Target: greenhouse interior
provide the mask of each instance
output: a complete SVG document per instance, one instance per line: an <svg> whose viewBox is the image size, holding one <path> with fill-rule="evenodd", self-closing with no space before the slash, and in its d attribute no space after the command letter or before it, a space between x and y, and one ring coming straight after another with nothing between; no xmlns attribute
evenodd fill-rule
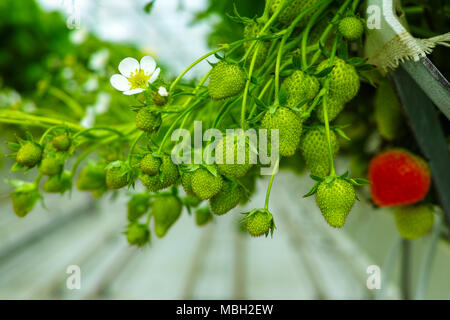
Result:
<svg viewBox="0 0 450 320"><path fill-rule="evenodd" d="M443 0L129 0L1 0L0 13L0 300L450 300L450 24L450 2Z"/></svg>

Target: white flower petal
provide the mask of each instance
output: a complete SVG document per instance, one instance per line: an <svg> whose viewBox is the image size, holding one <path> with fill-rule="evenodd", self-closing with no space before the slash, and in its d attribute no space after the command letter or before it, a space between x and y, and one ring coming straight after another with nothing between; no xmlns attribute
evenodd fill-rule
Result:
<svg viewBox="0 0 450 320"><path fill-rule="evenodd" d="M140 66L143 71L148 75L152 74L155 70L156 66L156 63L154 59L150 56L145 56L141 59L140 64Z"/></svg>
<svg viewBox="0 0 450 320"><path fill-rule="evenodd" d="M116 89L120 91L126 91L130 90L131 86L127 78L126 79L123 75L117 74L113 74L115 75L111 76L110 81L111 85Z"/></svg>
<svg viewBox="0 0 450 320"><path fill-rule="evenodd" d="M152 75L149 80L148 83L153 83L158 77L160 73L160 68L157 68Z"/></svg>
<svg viewBox="0 0 450 320"><path fill-rule="evenodd" d="M145 89L137 88L135 89L134 89L123 92L124 95L132 95L140 93L144 91L145 91Z"/></svg>
<svg viewBox="0 0 450 320"><path fill-rule="evenodd" d="M124 59L120 62L120 63L118 68L121 74L126 77L130 77L131 73L134 73L140 70L140 66L138 61L136 59L129 57Z"/></svg>
<svg viewBox="0 0 450 320"><path fill-rule="evenodd" d="M95 122L95 111L93 106L89 106L86 111L86 113L85 117L81 120L80 125L84 127L85 128L91 128L94 126Z"/></svg>
<svg viewBox="0 0 450 320"><path fill-rule="evenodd" d="M165 87L161 86L160 88L159 86L158 94L163 97L167 97L168 95L168 93Z"/></svg>

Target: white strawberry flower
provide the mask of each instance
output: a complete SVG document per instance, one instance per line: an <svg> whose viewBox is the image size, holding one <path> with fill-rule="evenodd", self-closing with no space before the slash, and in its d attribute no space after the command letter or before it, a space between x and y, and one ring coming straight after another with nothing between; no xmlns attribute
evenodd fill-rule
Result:
<svg viewBox="0 0 450 320"><path fill-rule="evenodd" d="M110 79L112 86L116 89L123 92L126 95L133 95L145 91L149 83L153 83L158 77L160 72L160 68L156 68L156 62L151 56L144 56L139 63L136 59L129 57L126 58L121 61L118 67L121 74L114 74Z"/></svg>

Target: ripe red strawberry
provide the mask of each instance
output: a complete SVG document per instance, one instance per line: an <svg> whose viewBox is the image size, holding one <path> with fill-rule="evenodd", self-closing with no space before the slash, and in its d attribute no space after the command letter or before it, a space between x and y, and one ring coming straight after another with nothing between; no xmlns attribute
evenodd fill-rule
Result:
<svg viewBox="0 0 450 320"><path fill-rule="evenodd" d="M397 149L393 149L381 153L375 156L371 161L369 165L369 178L371 182L371 192L373 201L379 206L394 206L412 204L421 201L427 193L430 187L430 171L427 163L419 157L405 150Z"/></svg>

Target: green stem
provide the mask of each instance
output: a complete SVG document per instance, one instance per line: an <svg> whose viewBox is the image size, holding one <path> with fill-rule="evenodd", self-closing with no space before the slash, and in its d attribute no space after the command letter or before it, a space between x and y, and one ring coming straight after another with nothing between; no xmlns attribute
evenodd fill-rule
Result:
<svg viewBox="0 0 450 320"><path fill-rule="evenodd" d="M43 176L42 172L41 174L40 172L36 177L33 183L37 188L39 184L39 183Z"/></svg>
<svg viewBox="0 0 450 320"><path fill-rule="evenodd" d="M54 130L60 128L67 128L64 126L54 126L49 128L48 128L41 137L40 141L39 142L40 145L42 145L47 135L51 133Z"/></svg>
<svg viewBox="0 0 450 320"><path fill-rule="evenodd" d="M336 174L334 164L333 152L331 144L330 131L329 125L327 108L328 104L328 95L323 96L323 109L324 119L325 129L328 147L329 154L330 170L330 176L335 176Z"/></svg>
<svg viewBox="0 0 450 320"><path fill-rule="evenodd" d="M301 53L302 55L302 69L305 70L308 68L308 65L306 57L307 50L307 46L306 46L309 33L314 24L318 18L325 10L331 2L331 0L327 0L329 1L324 2L323 6L318 10L316 11L309 21L303 32L301 47L302 47Z"/></svg>
<svg viewBox="0 0 450 320"><path fill-rule="evenodd" d="M280 158L278 158L273 169L271 177L269 183L268 188L266 192L265 203L265 209L268 210L270 195L274 179L276 173L278 169Z"/></svg>
<svg viewBox="0 0 450 320"><path fill-rule="evenodd" d="M132 156L135 148L139 140L144 136L145 132L141 132L135 139L131 145L130 147L127 161L130 167L131 167Z"/></svg>
<svg viewBox="0 0 450 320"><path fill-rule="evenodd" d="M260 93L258 97L259 100L261 100L268 89L271 85L273 81L273 78L270 78L269 81L267 81L264 87ZM249 115L248 119L251 119L253 115L256 110L257 104L255 103Z"/></svg>
<svg viewBox="0 0 450 320"><path fill-rule="evenodd" d="M75 139L80 136L92 131L96 131L98 130L105 131L109 131L114 133L122 137L123 137L123 133L115 129L107 127L92 127L94 128L89 128L81 131L77 133L73 136L73 139Z"/></svg>
<svg viewBox="0 0 450 320"><path fill-rule="evenodd" d="M210 56L213 55L218 52L227 48L229 48L229 45L223 45L218 48L207 53L196 60L187 67L174 81L171 85L169 89L169 96L171 92L172 92L176 85L182 78L186 73L199 63Z"/></svg>
<svg viewBox="0 0 450 320"><path fill-rule="evenodd" d="M288 1L283 1L282 5L279 6L278 9L274 12L270 18L265 24L258 34L258 37L262 36L266 31L276 20L278 16L282 11L283 10L293 2L293 0L286 0ZM256 44L256 42L253 42L245 54L242 60L245 61L250 53L252 51Z"/></svg>
<svg viewBox="0 0 450 320"><path fill-rule="evenodd" d="M180 119L188 115L198 106L201 101L199 101L192 106L188 108L181 114L175 119L169 128L166 132L160 145L158 151L158 153L161 153L164 146L169 136L175 128L175 127Z"/></svg>
<svg viewBox="0 0 450 320"><path fill-rule="evenodd" d="M66 93L60 89L55 87L50 87L48 91L50 94L61 101L67 106L80 118L84 116L85 112L85 111L81 105L75 100Z"/></svg>
<svg viewBox="0 0 450 320"><path fill-rule="evenodd" d="M241 128L245 130L246 126L246 112L247 98L252 75L256 60L256 57L258 52L260 48L260 44L258 44L255 49L253 55L250 66L249 70L248 79L247 79L245 87L242 101L241 116Z"/></svg>
<svg viewBox="0 0 450 320"><path fill-rule="evenodd" d="M336 13L335 15L327 27L322 34L320 38L318 43L321 43L324 47L324 42L330 32L334 26L334 24L344 12L352 0L346 0ZM317 60L320 56L322 51L318 50L314 55L311 62L311 65L314 65Z"/></svg>
<svg viewBox="0 0 450 320"><path fill-rule="evenodd" d="M47 127L50 125L54 125L67 126L67 127L77 131L84 130L85 128L77 124L73 123L46 117L31 115L25 113L20 111L1 110L0 113L0 122L8 123L21 124L33 126Z"/></svg>
<svg viewBox="0 0 450 320"><path fill-rule="evenodd" d="M277 56L275 68L275 105L278 105L279 103L279 92L280 88L279 79L280 70L281 60L283 53L283 47L286 40L286 39L284 36L279 46Z"/></svg>
<svg viewBox="0 0 450 320"><path fill-rule="evenodd" d="M93 145L88 148L82 153L74 164L72 168L70 176L73 178L76 173L76 171L78 167L85 158L102 146L110 143L119 138L119 136L114 135L108 137L97 143ZM125 133L127 134L131 133L135 128L129 130Z"/></svg>
<svg viewBox="0 0 450 320"><path fill-rule="evenodd" d="M333 152L331 144L330 131L328 116L328 93L326 93L323 98L323 110L325 129L327 140L329 154L330 168L330 176L336 176L336 174L334 164ZM337 43L338 39L336 36L335 40L331 54L331 55L328 66L331 67L333 64L334 59L337 48ZM326 81L324 86L325 90L328 90L330 81L330 80L329 76Z"/></svg>

